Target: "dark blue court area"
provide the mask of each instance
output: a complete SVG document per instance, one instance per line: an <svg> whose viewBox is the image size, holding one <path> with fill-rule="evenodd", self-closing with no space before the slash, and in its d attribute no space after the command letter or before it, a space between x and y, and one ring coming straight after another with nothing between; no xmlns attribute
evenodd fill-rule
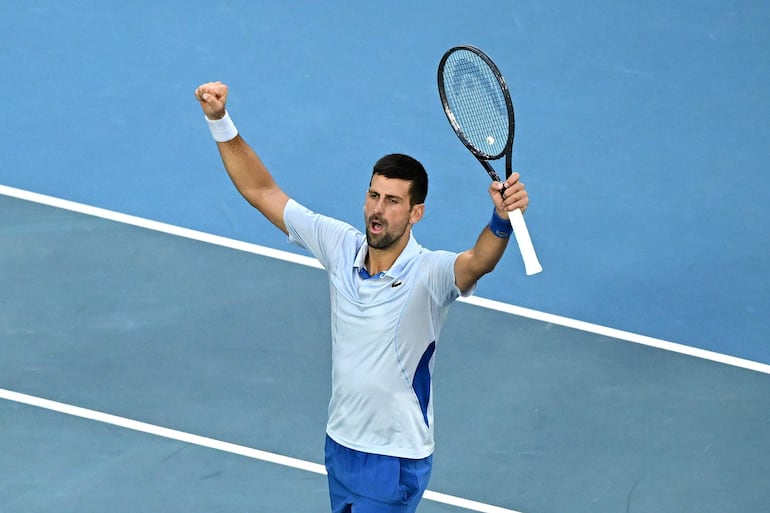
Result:
<svg viewBox="0 0 770 513"><path fill-rule="evenodd" d="M329 374L327 283L322 270L11 198L0 197L0 211L11 220L0 229L3 268L15 271L2 277L2 351L0 355L0 466L2 511L208 511L324 511L327 502L323 475L167 438L158 428L168 428L321 464ZM622 511L760 511L770 502L767 428L770 421L770 375L464 304L454 306L438 351L435 383L438 451L430 490L506 509L477 511L565 512ZM153 425L149 432L101 419L86 420L71 408L40 407L29 398L41 398ZM456 507L426 499L420 511L458 511Z"/></svg>
<svg viewBox="0 0 770 513"><path fill-rule="evenodd" d="M424 162L431 180L425 215L414 236L427 248L460 251L471 246L489 217L488 177L448 126L438 98L435 71L443 51L456 44L472 43L489 53L506 76L516 110L514 161L532 198L526 220L545 271L527 278L515 247L480 285L475 299L454 304L437 350L435 396L437 446L435 469L421 513L741 513L770 511L770 181L765 174L770 157L770 4L756 1L612 2L405 2L110 2L0 1L0 72L5 80L4 122L0 124L0 512L267 512L306 513L328 511L326 481L321 469L330 369L327 277L241 199L226 176L192 91L202 82L221 79L231 87L228 107L237 126L290 195L316 210L358 225L372 164L385 153L406 152Z"/></svg>

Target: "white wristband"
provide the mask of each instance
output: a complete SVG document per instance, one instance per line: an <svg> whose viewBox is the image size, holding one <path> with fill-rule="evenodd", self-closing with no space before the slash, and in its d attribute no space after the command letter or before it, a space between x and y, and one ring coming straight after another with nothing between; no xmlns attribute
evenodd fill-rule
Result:
<svg viewBox="0 0 770 513"><path fill-rule="evenodd" d="M212 120L207 117L206 118L211 134L215 141L220 142L225 142L233 139L238 135L238 131L230 117L228 112L225 110L225 115L220 119Z"/></svg>

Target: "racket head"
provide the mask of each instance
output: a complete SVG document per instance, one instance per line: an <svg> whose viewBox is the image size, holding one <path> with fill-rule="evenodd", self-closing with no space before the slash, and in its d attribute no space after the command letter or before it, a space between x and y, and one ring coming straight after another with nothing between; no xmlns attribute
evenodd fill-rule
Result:
<svg viewBox="0 0 770 513"><path fill-rule="evenodd" d="M456 134L467 148L480 160L495 160L511 154L515 130L515 121L514 110L509 91L504 78L492 59L479 49L469 45L461 45L449 49L440 60L437 77L439 93L445 114Z"/></svg>

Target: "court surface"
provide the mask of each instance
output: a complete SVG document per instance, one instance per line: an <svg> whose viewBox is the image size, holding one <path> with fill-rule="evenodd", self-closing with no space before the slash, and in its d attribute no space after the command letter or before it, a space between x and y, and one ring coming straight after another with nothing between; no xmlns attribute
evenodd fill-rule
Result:
<svg viewBox="0 0 770 513"><path fill-rule="evenodd" d="M3 274L0 433L0 503L3 511L323 511L326 504L324 478L319 475L329 375L327 283L322 269L0 195L0 209L8 221L0 229L3 268L15 271ZM438 451L431 491L453 496L440 502L427 500L420 511L455 511L458 498L478 502L470 511L694 511L759 511L770 502L769 477L770 376L765 368L750 370L463 303L455 305L439 347L435 378ZM285 464L276 454L303 460ZM250 448L271 453L255 456Z"/></svg>
<svg viewBox="0 0 770 513"><path fill-rule="evenodd" d="M292 196L318 210L357 224L371 164L385 152L403 151L423 160L431 175L427 214L414 233L424 246L458 251L468 247L489 216L486 175L454 136L439 107L434 70L443 51L458 43L475 43L493 56L507 77L518 115L514 158L533 199L527 218L545 272L527 278L515 250L481 283L476 298L454 305L436 353L437 463L422 512L763 512L770 503L770 297L768 145L770 6L755 2L593 2L587 7L564 2L397 2L382 3L292 1L270 4L239 2L0 2L0 69L6 80L6 122L0 125L0 512L163 511L326 512L326 484L320 468L329 385L328 294L325 274L244 203L225 177L192 92L200 82L219 78L231 85L231 116Z"/></svg>

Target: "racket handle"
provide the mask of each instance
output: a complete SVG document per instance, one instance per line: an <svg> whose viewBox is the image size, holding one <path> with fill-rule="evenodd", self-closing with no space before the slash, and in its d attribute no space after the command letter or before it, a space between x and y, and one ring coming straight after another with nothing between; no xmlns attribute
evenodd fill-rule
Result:
<svg viewBox="0 0 770 513"><path fill-rule="evenodd" d="M542 271L542 267L538 259L533 245L522 213L520 209L516 209L508 212L510 222L514 232L525 266L525 271L527 275L533 275Z"/></svg>

